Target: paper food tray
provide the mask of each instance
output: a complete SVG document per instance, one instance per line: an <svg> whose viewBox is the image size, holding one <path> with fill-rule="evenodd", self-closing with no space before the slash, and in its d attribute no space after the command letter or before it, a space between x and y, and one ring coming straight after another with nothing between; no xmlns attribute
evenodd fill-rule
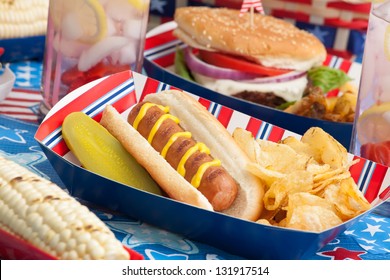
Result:
<svg viewBox="0 0 390 280"><path fill-rule="evenodd" d="M194 82L189 81L181 77L174 73L174 59L177 46L183 48L186 45L171 34L177 24L172 21L161 25L149 31L146 39L144 57L144 67L146 74L150 77L171 85L179 87L184 90L190 92L195 92L200 96L236 110L258 118L302 135L310 127L317 126L322 128L329 133L348 149L349 148L353 124L351 123L340 123L310 118L291 114L272 108L225 95L208 89ZM358 87L360 80L361 68L361 64L352 62L335 56L328 55L328 57L324 64L330 67L342 70L348 74L352 79L351 83ZM331 96L337 95L339 91L332 91Z"/></svg>
<svg viewBox="0 0 390 280"><path fill-rule="evenodd" d="M85 170L77 164L61 136L61 127L64 117L74 111L82 111L97 120L101 119L101 114L107 104L113 105L120 113L124 113L146 95L173 88L169 85L131 71L126 71L93 82L82 87L67 95L52 109L39 127L35 136L48 158L68 189L71 195L96 204L125 214L161 228L183 235L187 238L206 243L234 254L253 259L299 259L318 250L357 221L363 214L338 226L320 233L315 233L264 225L239 219L215 212L205 210L161 196L148 193L113 181ZM259 138L276 141L291 135L299 135L253 117L192 94L196 98L231 132L235 127L242 127L250 131ZM378 204L378 197L386 190L390 180L390 171L385 167L361 158L359 163L351 167L350 172L369 201ZM354 156L350 155L352 161Z"/></svg>

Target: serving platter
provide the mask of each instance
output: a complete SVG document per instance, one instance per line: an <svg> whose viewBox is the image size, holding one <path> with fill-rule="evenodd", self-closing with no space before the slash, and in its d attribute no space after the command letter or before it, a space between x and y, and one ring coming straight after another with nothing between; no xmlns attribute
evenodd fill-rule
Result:
<svg viewBox="0 0 390 280"><path fill-rule="evenodd" d="M172 32L177 26L176 22L170 21L150 30L147 34L146 39L144 57L144 71L150 77L190 92L197 92L198 95L241 112L248 114L289 130L302 135L310 127L317 126L322 128L329 133L348 149L349 148L353 125L352 123L343 123L333 122L290 114L279 110L222 94L208 89L194 82L185 79L181 77L174 72L174 60L177 47L184 48L185 44L173 36ZM359 86L361 70L361 64L330 55L328 55L324 65L337 69L344 70L352 80L351 83L357 87ZM330 95L334 96L339 93L333 90Z"/></svg>
<svg viewBox="0 0 390 280"><path fill-rule="evenodd" d="M105 106L110 103L125 117L132 106L140 101L146 94L156 94L163 90L177 88L173 86L131 71L127 71L100 79L77 89L63 98L49 113L38 128L35 137L39 144L71 195L99 206L119 212L169 231L180 234L191 240L203 242L233 254L252 259L299 259L316 252L364 216L368 211L346 222L322 232L317 233L264 225L205 210L161 196L148 193L113 181L88 171L81 167L62 139L61 130L63 119L71 112L82 111L98 121ZM299 135L252 116L222 105L202 97L195 92L187 92L210 111L230 132L237 127L242 127L252 132L257 138L277 141L290 135L299 137ZM371 211L381 205L388 197L388 187L390 183L390 172L387 167L362 159L350 169L352 176L373 207ZM358 158L349 154L350 160Z"/></svg>

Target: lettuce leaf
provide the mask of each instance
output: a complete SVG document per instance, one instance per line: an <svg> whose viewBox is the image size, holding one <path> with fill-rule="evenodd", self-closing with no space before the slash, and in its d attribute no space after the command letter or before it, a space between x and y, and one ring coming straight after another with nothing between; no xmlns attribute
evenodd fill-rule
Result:
<svg viewBox="0 0 390 280"><path fill-rule="evenodd" d="M344 71L326 66L321 66L313 68L308 71L308 76L314 86L318 86L322 89L325 94L332 90L339 88L347 82L351 80L351 79Z"/></svg>

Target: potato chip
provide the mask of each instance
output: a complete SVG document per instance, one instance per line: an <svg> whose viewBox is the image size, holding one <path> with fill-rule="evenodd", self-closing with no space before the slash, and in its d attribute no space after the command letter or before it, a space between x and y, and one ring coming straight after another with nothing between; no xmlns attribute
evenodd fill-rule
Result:
<svg viewBox="0 0 390 280"><path fill-rule="evenodd" d="M265 225L271 225L271 224L268 220L264 219L260 219L255 222L257 223Z"/></svg>
<svg viewBox="0 0 390 280"><path fill-rule="evenodd" d="M345 167L348 165L348 153L344 146L343 146L329 134L320 128L314 127L306 131L306 133L302 136L301 141L308 144L316 151L315 160L320 163L329 164L332 168L336 168Z"/></svg>
<svg viewBox="0 0 390 280"><path fill-rule="evenodd" d="M339 184L334 184L330 185L325 189L324 194L324 198L331 203L333 203L337 211L339 217L344 221L352 218L362 213L367 210L371 207L369 203L362 194L359 190L356 184L353 179L350 177L340 181Z"/></svg>
<svg viewBox="0 0 390 280"><path fill-rule="evenodd" d="M240 129L236 129L233 134L234 139L253 162L248 164L247 170L264 181L266 186L263 201L264 209L258 222L263 224L317 232L325 230L353 217L369 209L370 205L358 189L348 169L359 160L349 161L347 150L331 136L320 128L315 127L308 130L299 140L291 135L277 143L265 140L255 139L251 132Z"/></svg>
<svg viewBox="0 0 390 280"><path fill-rule="evenodd" d="M251 173L259 178L265 182L266 186L267 187L272 185L275 181L280 179L286 176L286 175L282 173L277 171L269 170L266 168L256 163L249 163L247 166L247 170Z"/></svg>
<svg viewBox="0 0 390 280"><path fill-rule="evenodd" d="M309 144L301 142L297 138L292 136L289 136L282 140L281 139L281 143L287 145L293 149L299 154L308 155L306 156L312 157L313 157L313 159L316 154L316 150L312 148Z"/></svg>
<svg viewBox="0 0 390 280"><path fill-rule="evenodd" d="M257 158L257 162L268 169L277 171L285 173L289 173L298 170L305 170L307 165L310 160L309 156L299 154L287 145L277 143L270 141L262 140L258 139L257 141L260 147L261 152L259 154Z"/></svg>
<svg viewBox="0 0 390 280"><path fill-rule="evenodd" d="M320 232L335 226L339 225L342 221L335 213L325 208L318 206L306 205L302 205L290 210L292 213L290 219L286 221L286 227L296 229L316 232Z"/></svg>
<svg viewBox="0 0 390 280"><path fill-rule="evenodd" d="M313 189L312 193L316 193L317 195L321 195L322 191L328 186L332 184L338 183L343 180L351 177L351 176L349 172L344 170L342 173L330 172L315 176ZM318 176L321 176L321 179L318 178Z"/></svg>
<svg viewBox="0 0 390 280"><path fill-rule="evenodd" d="M298 171L293 172L280 179L275 181L266 192L263 199L264 203L264 207L268 210L275 210L286 205L288 201L287 199L289 195L298 192L308 192L312 190L313 182L313 177L310 173L306 171L302 171L298 170Z"/></svg>
<svg viewBox="0 0 390 280"><path fill-rule="evenodd" d="M232 134L233 138L240 148L247 154L251 161L256 162L257 157L259 157L260 149L260 148L252 134L252 133L241 128L236 128Z"/></svg>
<svg viewBox="0 0 390 280"><path fill-rule="evenodd" d="M336 214L333 205L326 200L317 196L308 193L300 192L301 193L296 193L289 196L289 202L286 208L287 212L286 219L286 227L305 230L318 232L324 230L342 223L342 221Z"/></svg>

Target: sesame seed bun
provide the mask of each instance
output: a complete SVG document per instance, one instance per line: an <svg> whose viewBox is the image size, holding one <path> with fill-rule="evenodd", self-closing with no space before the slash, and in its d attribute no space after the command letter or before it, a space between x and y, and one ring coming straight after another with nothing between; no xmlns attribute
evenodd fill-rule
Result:
<svg viewBox="0 0 390 280"><path fill-rule="evenodd" d="M229 54L241 56L247 59L266 66L288 69L300 70L304 71L322 64L326 57L326 51L324 46L318 38L311 34L298 28L286 21L270 16L254 13L252 20L250 13L246 13L241 16L239 10L223 8L195 7L182 7L176 9L174 19L178 26L174 31L174 35L190 46L205 49L224 52ZM253 23L251 26L251 19Z"/></svg>

